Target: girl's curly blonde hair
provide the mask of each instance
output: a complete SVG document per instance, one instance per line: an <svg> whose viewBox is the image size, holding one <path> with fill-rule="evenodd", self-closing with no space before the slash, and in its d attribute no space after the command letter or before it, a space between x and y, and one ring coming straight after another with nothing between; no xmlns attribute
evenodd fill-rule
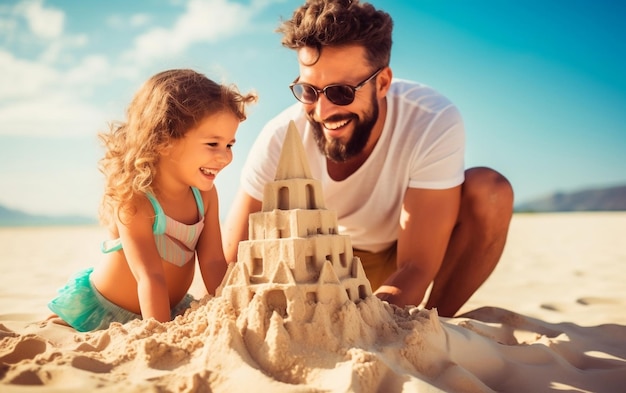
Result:
<svg viewBox="0 0 626 393"><path fill-rule="evenodd" d="M161 72L148 79L138 91L127 109L126 123L112 123L108 132L98 134L105 148L105 155L99 162L99 168L105 177L105 189L100 208L100 221L108 227L114 222L114 214L121 218L133 213L131 202L136 195L153 192L152 185L161 151L173 140L181 138L207 116L223 111L230 111L241 121L246 119L245 106L257 100L255 93L241 94L234 85L227 86L218 84L199 73L186 69L175 69Z"/></svg>

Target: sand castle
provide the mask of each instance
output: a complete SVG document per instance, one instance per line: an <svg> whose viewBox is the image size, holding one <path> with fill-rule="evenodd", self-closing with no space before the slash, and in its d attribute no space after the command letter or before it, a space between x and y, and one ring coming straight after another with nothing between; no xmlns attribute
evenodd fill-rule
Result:
<svg viewBox="0 0 626 393"><path fill-rule="evenodd" d="M249 218L249 240L240 242L238 250L238 262L231 264L223 282L218 291L218 295L227 298L238 311L246 308L256 296L268 311L278 313L285 321L310 322L319 303L340 308L348 301L358 302L372 295L372 290L358 257L354 256L349 235L339 235L336 212L325 209L320 181L312 178L301 140L293 120L286 134L274 180L265 186L261 212L251 214Z"/></svg>

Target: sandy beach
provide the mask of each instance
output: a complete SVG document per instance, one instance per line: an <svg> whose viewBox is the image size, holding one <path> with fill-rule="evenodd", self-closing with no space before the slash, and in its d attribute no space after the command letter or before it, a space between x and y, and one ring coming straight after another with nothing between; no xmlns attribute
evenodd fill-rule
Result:
<svg viewBox="0 0 626 393"><path fill-rule="evenodd" d="M372 297L338 310L319 308L307 324L289 323L255 303L239 313L223 298L205 297L182 317L164 325L151 321L134 321L125 325L113 324L107 331L76 333L72 329L45 321L49 299L73 272L102 260L98 245L106 236L104 229L94 227L0 228L0 392L66 391L281 392L400 392L445 391L472 392L531 392L554 391L603 392L623 391L626 384L626 242L626 212L596 213L515 214L503 258L485 285L474 295L455 318L439 318L435 312L417 307L395 308ZM192 294L203 296L198 281L192 287Z"/></svg>

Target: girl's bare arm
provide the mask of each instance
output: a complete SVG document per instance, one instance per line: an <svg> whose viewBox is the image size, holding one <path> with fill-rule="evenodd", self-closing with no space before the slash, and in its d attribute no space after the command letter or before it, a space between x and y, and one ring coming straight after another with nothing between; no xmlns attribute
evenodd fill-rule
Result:
<svg viewBox="0 0 626 393"><path fill-rule="evenodd" d="M215 186L209 191L203 193L203 199L208 202L205 214L205 225L197 246L197 252L199 267L206 289L210 294L214 295L226 272L227 265L223 250L220 225L219 214L218 196Z"/></svg>
<svg viewBox="0 0 626 393"><path fill-rule="evenodd" d="M122 223L118 218L117 224L125 256L131 271L137 283L138 299L143 319L154 318L162 323L170 320L170 308L168 291L165 276L161 259L155 244L153 231L154 213L153 207L147 198L137 196L135 205L137 212L133 216L125 218Z"/></svg>

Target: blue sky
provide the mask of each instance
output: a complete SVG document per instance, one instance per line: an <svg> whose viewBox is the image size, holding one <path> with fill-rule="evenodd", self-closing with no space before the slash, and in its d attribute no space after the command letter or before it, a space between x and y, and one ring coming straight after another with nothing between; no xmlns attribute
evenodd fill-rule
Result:
<svg viewBox="0 0 626 393"><path fill-rule="evenodd" d="M282 18L286 20L301 1L261 0L184 0L106 1L0 0L0 205L35 213L96 215L103 182L96 164L102 153L95 133L106 128L109 121L123 120L125 108L139 85L155 72L170 68L193 68L218 81L237 84L241 90L257 90L261 99L238 130L234 162L217 179L223 217L237 188L239 171L254 139L265 122L294 100L287 87L297 73L295 53L280 46L280 36L274 31ZM453 100L465 118L467 133L466 166L487 165L502 171L513 183L518 203L553 192L626 183L626 14L626 4L612 1L546 0L507 1L497 0L421 0L405 1L371 0L374 5L388 11L396 22L391 65L395 76L429 84Z"/></svg>

